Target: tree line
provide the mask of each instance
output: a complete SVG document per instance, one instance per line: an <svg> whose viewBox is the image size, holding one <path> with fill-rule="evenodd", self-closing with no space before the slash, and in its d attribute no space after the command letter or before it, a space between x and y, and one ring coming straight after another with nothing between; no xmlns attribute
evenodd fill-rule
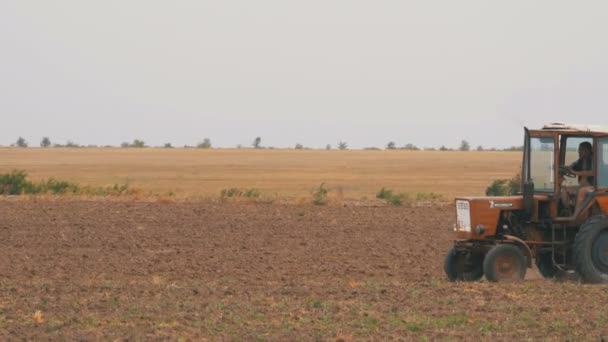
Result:
<svg viewBox="0 0 608 342"><path fill-rule="evenodd" d="M468 151L472 150L470 143L463 139L457 148L451 148L444 145L438 148L432 147L428 147L420 148L412 143L408 143L402 146L397 146L396 142L392 141L388 142L384 149L389 150L403 150L416 151L420 150L431 151ZM112 148L117 146L107 145L102 146L94 145L81 145L70 140L68 140L65 144L53 143L49 137L43 137L38 145L43 148L48 148L52 147L59 148L96 148L101 147L108 148ZM135 139L131 142L124 142L120 144L120 148L146 148L150 146L140 139ZM196 148L209 149L214 148L210 138L205 138L195 145L184 145L183 148ZM523 146L514 146L502 149L492 148L486 148L479 145L474 149L477 151L519 151L523 150ZM275 149L271 146L266 147L262 145L262 138L258 136L253 141L251 145L254 149ZM9 146L13 147L28 148L29 144L26 139L20 136L15 142ZM336 145L335 148L339 150L349 150L348 143L340 140ZM297 142L293 148L297 150L312 149ZM162 148L175 148L171 143L166 143L161 146L155 146ZM326 144L325 151L335 149L331 144ZM381 148L375 147L367 147L363 150L382 150ZM240 144L236 148L244 148Z"/></svg>

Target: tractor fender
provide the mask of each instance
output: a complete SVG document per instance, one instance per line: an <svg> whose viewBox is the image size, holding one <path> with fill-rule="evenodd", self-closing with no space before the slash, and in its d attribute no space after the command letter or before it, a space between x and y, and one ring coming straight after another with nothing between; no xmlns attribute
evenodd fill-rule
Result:
<svg viewBox="0 0 608 342"><path fill-rule="evenodd" d="M509 235L504 235L504 239L512 243L520 248L525 255L527 260L528 268L532 268L532 254L530 249L528 245L521 239L517 237Z"/></svg>

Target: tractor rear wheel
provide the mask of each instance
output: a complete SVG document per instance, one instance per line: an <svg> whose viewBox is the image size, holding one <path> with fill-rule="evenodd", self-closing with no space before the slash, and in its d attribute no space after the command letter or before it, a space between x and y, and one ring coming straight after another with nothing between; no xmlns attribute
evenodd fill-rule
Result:
<svg viewBox="0 0 608 342"><path fill-rule="evenodd" d="M592 283L608 283L608 217L593 217L583 224L576 236L574 246L574 254L576 270L585 282Z"/></svg>
<svg viewBox="0 0 608 342"><path fill-rule="evenodd" d="M496 282L501 281L519 281L524 279L527 269L526 257L519 247L509 244L500 244L495 246L487 253L483 264L483 268L486 278L490 281Z"/></svg>
<svg viewBox="0 0 608 342"><path fill-rule="evenodd" d="M444 269L447 276L450 281L477 281L483 277L483 261L484 257L483 254L474 253L470 251L459 251L452 247L445 258Z"/></svg>

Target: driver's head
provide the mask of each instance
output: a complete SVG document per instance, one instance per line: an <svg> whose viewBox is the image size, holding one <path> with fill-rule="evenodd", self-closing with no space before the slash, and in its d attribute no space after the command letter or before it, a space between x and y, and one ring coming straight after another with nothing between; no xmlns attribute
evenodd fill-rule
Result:
<svg viewBox="0 0 608 342"><path fill-rule="evenodd" d="M581 158L587 158L591 156L592 152L592 146L590 142L585 142L587 141L580 143L578 150L579 156Z"/></svg>

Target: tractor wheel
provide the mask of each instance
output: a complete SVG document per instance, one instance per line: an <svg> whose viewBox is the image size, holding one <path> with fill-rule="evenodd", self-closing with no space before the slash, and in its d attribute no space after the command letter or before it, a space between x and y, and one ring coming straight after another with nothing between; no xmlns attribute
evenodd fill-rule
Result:
<svg viewBox="0 0 608 342"><path fill-rule="evenodd" d="M449 280L452 281L476 281L482 278L483 274L483 255L475 253L462 251L457 251L453 246L445 257L444 269Z"/></svg>
<svg viewBox="0 0 608 342"><path fill-rule="evenodd" d="M487 253L483 264L483 268L486 278L490 281L496 282L501 281L519 281L524 279L527 269L526 257L519 247L509 244L500 244L495 246Z"/></svg>
<svg viewBox="0 0 608 342"><path fill-rule="evenodd" d="M539 252L536 257L535 263L541 275L546 279L561 279L565 277L565 272L561 270L555 265L553 261L551 252Z"/></svg>
<svg viewBox="0 0 608 342"><path fill-rule="evenodd" d="M608 283L608 217L595 217L590 219L582 225L576 236L574 246L574 257L576 270L585 282L592 283Z"/></svg>

